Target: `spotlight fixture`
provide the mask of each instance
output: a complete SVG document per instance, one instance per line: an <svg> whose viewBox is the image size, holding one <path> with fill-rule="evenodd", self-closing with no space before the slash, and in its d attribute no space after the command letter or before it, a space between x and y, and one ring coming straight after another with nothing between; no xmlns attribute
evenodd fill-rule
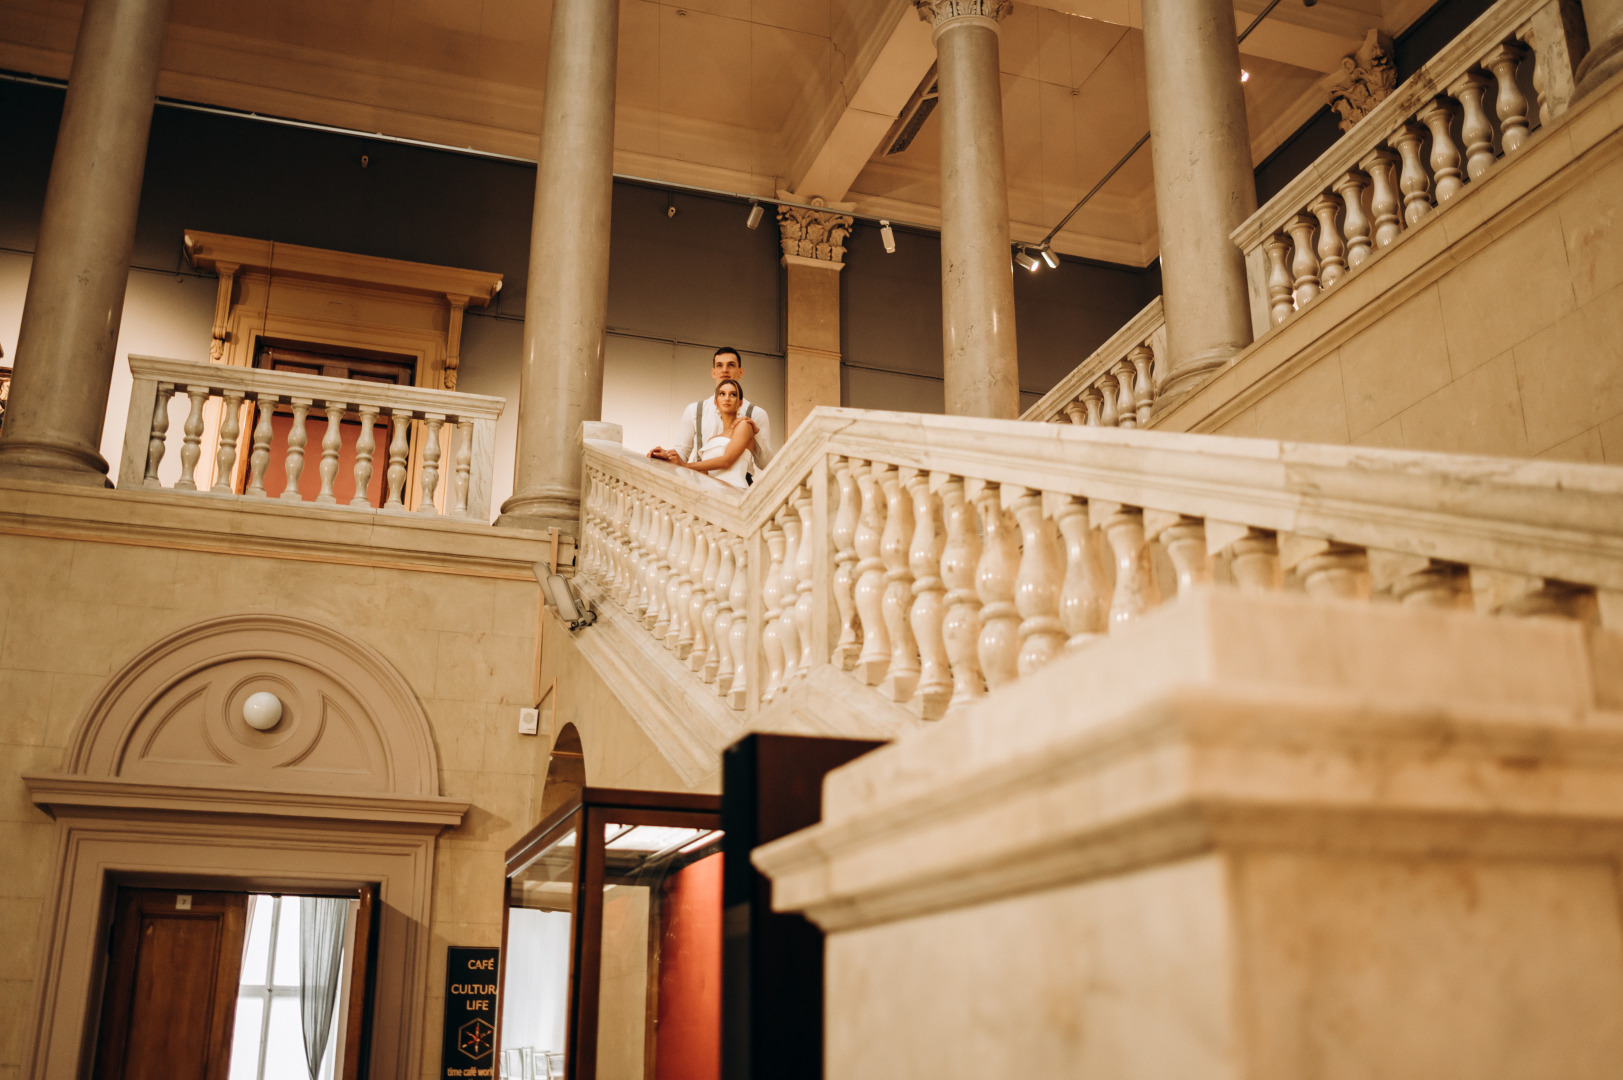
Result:
<svg viewBox="0 0 1623 1080"><path fill-rule="evenodd" d="M1241 74L1241 80L1242 84L1248 83L1250 76L1249 70L1242 69Z"/></svg>
<svg viewBox="0 0 1623 1080"><path fill-rule="evenodd" d="M880 235L884 249L887 254L896 252L896 244L894 232L888 220L880 219Z"/></svg>
<svg viewBox="0 0 1623 1080"><path fill-rule="evenodd" d="M1038 259L1032 256L1026 248L1021 247L1016 249L1014 257L1015 261L1022 267L1029 271L1034 271L1038 269L1041 264Z"/></svg>
<svg viewBox="0 0 1623 1080"><path fill-rule="evenodd" d="M1046 264L1052 269L1058 269L1060 265L1058 258L1053 253L1049 245L1044 243L1039 249L1039 253Z"/></svg>
<svg viewBox="0 0 1623 1080"><path fill-rule="evenodd" d="M757 202L751 201L751 207L746 222L747 227L752 230L756 229L761 223L764 213L764 208Z"/></svg>

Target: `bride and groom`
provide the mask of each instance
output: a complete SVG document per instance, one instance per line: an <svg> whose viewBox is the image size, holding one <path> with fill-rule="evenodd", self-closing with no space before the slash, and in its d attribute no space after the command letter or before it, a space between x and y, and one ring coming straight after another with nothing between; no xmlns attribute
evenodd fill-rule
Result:
<svg viewBox="0 0 1623 1080"><path fill-rule="evenodd" d="M738 351L725 346L714 353L711 372L716 387L710 399L690 403L684 411L673 448L654 447L647 456L701 472L740 488L746 487L771 456L770 420L765 410L745 399L741 386L742 364Z"/></svg>

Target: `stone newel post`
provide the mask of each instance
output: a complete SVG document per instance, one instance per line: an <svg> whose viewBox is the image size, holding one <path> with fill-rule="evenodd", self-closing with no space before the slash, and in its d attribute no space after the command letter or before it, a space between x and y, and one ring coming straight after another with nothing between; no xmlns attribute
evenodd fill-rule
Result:
<svg viewBox="0 0 1623 1080"><path fill-rule="evenodd" d="M932 23L938 54L942 221L941 231L945 396L947 413L1012 419L1019 414L1018 374L999 65L999 20L1010 8L1009 0L914 0L922 18Z"/></svg>
<svg viewBox="0 0 1623 1080"><path fill-rule="evenodd" d="M578 432L581 422L599 420L601 410L609 262L618 0L554 0L531 246L515 462L514 494L503 505L498 524L539 529L554 525L573 535L578 530L581 460Z"/></svg>
<svg viewBox="0 0 1623 1080"><path fill-rule="evenodd" d="M105 485L108 466L99 451L129 271L168 0L88 0L84 8L21 322L4 434L0 438L0 472L62 482Z"/></svg>
<svg viewBox="0 0 1623 1080"><path fill-rule="evenodd" d="M1233 7L1230 0L1143 0L1147 94L1151 127L1154 182L1168 336L1169 374L1162 393L1170 404L1253 340L1243 256L1229 234L1257 208Z"/></svg>

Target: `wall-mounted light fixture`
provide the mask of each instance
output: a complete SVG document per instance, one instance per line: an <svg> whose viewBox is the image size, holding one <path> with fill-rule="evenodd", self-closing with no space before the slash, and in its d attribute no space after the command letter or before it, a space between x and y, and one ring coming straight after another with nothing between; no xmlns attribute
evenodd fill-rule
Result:
<svg viewBox="0 0 1623 1080"><path fill-rule="evenodd" d="M746 224L749 229L754 230L759 226L763 218L764 212L764 208L757 202L752 201L750 210L747 217Z"/></svg>
<svg viewBox="0 0 1623 1080"><path fill-rule="evenodd" d="M1036 271L1042 263L1037 258L1033 257L1025 247L1021 246L1016 248L1014 259L1017 264L1029 271Z"/></svg>
<svg viewBox="0 0 1623 1080"><path fill-rule="evenodd" d="M894 232L888 220L880 219L880 235L884 249L886 253L894 253L896 249L896 244Z"/></svg>

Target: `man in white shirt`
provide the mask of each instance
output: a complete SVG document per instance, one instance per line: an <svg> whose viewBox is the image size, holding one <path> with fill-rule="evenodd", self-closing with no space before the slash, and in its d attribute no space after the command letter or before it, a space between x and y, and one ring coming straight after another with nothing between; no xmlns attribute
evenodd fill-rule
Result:
<svg viewBox="0 0 1623 1080"><path fill-rule="evenodd" d="M656 447L648 453L649 457L677 463L696 460L706 440L721 433L721 419L712 396L688 403L682 415L673 448ZM757 428L753 450L755 470L763 469L769 462L772 453L770 420L766 411L745 398L738 415L752 420ZM715 384L728 377L743 382L743 371L740 355L736 349L724 346L716 351L713 358L711 374Z"/></svg>

